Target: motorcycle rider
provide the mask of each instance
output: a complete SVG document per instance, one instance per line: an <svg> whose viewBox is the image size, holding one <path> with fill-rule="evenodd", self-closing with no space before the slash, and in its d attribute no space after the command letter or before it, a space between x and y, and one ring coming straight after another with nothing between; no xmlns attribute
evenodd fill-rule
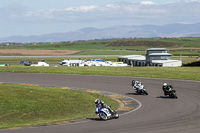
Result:
<svg viewBox="0 0 200 133"><path fill-rule="evenodd" d="M98 107L105 108L107 108L109 111L109 113L110 111L113 116L114 112L110 107L110 106L107 105L104 103L105 102L98 99L95 100L96 108Z"/></svg>
<svg viewBox="0 0 200 133"><path fill-rule="evenodd" d="M173 85L169 85L166 83L164 83L162 88L164 92L165 97L167 95L169 95L169 91L174 88L171 86Z"/></svg>
<svg viewBox="0 0 200 133"><path fill-rule="evenodd" d="M134 89L135 90L137 91L135 92L139 92L139 89L142 84L142 83L138 81L132 80L132 86Z"/></svg>

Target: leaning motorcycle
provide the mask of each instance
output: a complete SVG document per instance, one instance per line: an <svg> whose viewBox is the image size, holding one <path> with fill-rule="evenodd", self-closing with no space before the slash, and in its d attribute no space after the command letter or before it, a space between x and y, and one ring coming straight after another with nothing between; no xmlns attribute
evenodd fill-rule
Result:
<svg viewBox="0 0 200 133"><path fill-rule="evenodd" d="M96 114L101 118L99 119L106 120L114 118L117 119L119 118L119 114L113 110L113 112L110 112L109 109L100 107L96 107L96 112L95 110Z"/></svg>
<svg viewBox="0 0 200 133"><path fill-rule="evenodd" d="M139 94L143 94L148 95L148 93L146 89L145 89L143 84L140 85L135 88L134 87L135 92Z"/></svg>
<svg viewBox="0 0 200 133"><path fill-rule="evenodd" d="M176 92L177 91L171 88L169 90L169 97L174 98L178 99L176 98L178 98Z"/></svg>

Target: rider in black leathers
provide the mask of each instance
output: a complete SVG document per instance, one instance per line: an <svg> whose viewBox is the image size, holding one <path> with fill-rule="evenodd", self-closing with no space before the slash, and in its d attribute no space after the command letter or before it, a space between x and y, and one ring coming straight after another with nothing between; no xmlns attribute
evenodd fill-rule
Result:
<svg viewBox="0 0 200 133"><path fill-rule="evenodd" d="M98 107L105 108L106 108L110 111L113 116L114 112L110 107L110 106L107 105L102 101L98 99L95 100L96 108Z"/></svg>
<svg viewBox="0 0 200 133"><path fill-rule="evenodd" d="M173 89L172 85L168 85L167 83L164 83L162 88L164 92L165 97L167 95L169 95L169 92L170 88Z"/></svg>

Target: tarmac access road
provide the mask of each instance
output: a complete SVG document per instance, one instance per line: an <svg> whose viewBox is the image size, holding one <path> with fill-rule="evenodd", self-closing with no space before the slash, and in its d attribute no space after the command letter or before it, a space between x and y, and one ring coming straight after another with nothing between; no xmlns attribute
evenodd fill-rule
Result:
<svg viewBox="0 0 200 133"><path fill-rule="evenodd" d="M72 87L85 88L116 93L130 97L136 99L141 102L142 106L137 110L122 116L121 115L119 119L115 119L106 121L101 121L89 119L80 122L68 124L47 126L30 127L15 129L4 130L0 130L0 133L170 133L200 133L200 82L198 81L175 80L144 78L123 77L99 76L77 75L53 74L40 74L18 73L0 73L0 82L23 83L28 84L32 84L54 86L61 86ZM172 84L174 88L177 92L178 99L173 99L167 98L163 96L162 85L165 81L169 84ZM142 81L149 94L148 96L144 95L138 95L134 93L131 84L132 79Z"/></svg>

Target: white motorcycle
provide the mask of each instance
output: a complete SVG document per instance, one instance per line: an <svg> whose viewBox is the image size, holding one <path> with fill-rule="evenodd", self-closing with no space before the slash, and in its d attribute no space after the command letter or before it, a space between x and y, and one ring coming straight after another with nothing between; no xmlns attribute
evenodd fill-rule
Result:
<svg viewBox="0 0 200 133"><path fill-rule="evenodd" d="M148 93L144 87L144 85L142 84L140 84L134 87L133 85L133 87L135 92L139 94L143 94L148 95Z"/></svg>
<svg viewBox="0 0 200 133"><path fill-rule="evenodd" d="M97 107L95 112L96 112L97 115L99 115L100 119L105 120L107 120L113 118L118 119L119 118L119 114L113 110L113 112L110 112L109 109L105 108Z"/></svg>

